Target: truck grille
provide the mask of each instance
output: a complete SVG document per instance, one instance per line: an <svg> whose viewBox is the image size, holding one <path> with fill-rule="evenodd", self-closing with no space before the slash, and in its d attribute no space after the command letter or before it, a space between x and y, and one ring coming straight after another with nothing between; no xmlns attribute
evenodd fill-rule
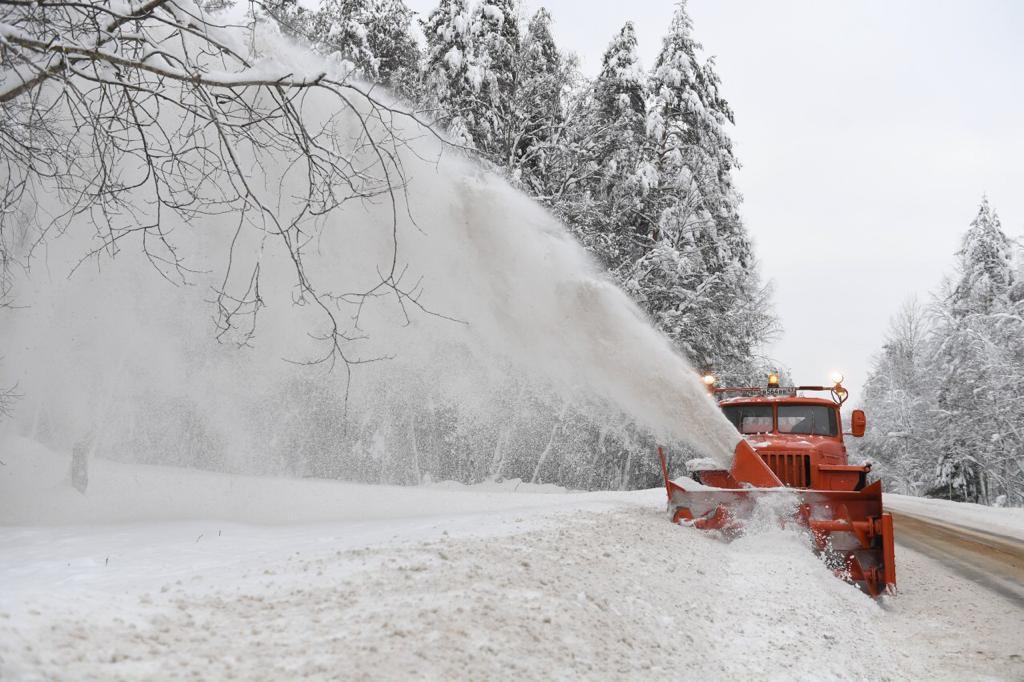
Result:
<svg viewBox="0 0 1024 682"><path fill-rule="evenodd" d="M791 487L806 488L810 487L810 456L803 454L781 453L764 453L760 455L767 465L785 485Z"/></svg>

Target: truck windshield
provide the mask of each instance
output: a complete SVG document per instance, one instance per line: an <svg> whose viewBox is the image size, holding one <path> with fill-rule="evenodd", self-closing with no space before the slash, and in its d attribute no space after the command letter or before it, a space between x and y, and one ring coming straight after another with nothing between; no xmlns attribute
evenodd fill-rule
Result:
<svg viewBox="0 0 1024 682"><path fill-rule="evenodd" d="M768 405L726 405L721 408L726 416L733 424L741 434L768 433L773 430L773 420L772 407Z"/></svg>
<svg viewBox="0 0 1024 682"><path fill-rule="evenodd" d="M837 435L837 422L834 408L822 405L778 405L778 429L780 433L806 434L811 435L833 436Z"/></svg>

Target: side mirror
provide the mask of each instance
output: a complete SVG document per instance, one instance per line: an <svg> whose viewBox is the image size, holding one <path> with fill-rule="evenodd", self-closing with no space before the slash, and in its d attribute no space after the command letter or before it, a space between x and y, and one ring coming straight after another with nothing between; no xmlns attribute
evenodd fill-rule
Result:
<svg viewBox="0 0 1024 682"><path fill-rule="evenodd" d="M851 418L851 435L858 438L864 436L866 425L866 416L863 410L856 409L852 411Z"/></svg>

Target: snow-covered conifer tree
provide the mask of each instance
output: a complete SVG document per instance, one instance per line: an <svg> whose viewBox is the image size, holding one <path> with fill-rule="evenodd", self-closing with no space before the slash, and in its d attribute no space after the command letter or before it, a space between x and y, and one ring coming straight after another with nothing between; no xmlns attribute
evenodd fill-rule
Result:
<svg viewBox="0 0 1024 682"><path fill-rule="evenodd" d="M516 3L511 0L495 0L469 5L445 0L423 24L429 42L424 77L427 103L455 141L475 149L482 157L507 173L509 178L536 196L545 197L555 210L558 179L548 178L551 157L556 157L561 170L549 172L556 177L574 164L566 150L565 112L568 89L575 75L574 62L560 55L550 31L551 16L545 9L538 11L522 34Z"/></svg>
<svg viewBox="0 0 1024 682"><path fill-rule="evenodd" d="M511 115L517 80L516 62L520 47L518 16L513 0L491 0L471 4L461 0L443 0L423 24L428 44L424 78L427 102L441 124L446 127L454 142L477 149L484 157L505 166Z"/></svg>
<svg viewBox="0 0 1024 682"><path fill-rule="evenodd" d="M715 369L725 377L746 375L758 344L771 335L777 323L768 306L769 292L762 286L750 240L738 214L739 197L732 185L731 171L737 165L725 127L733 122L732 110L719 92L719 79L710 60L702 63L697 56L701 46L692 36L693 26L684 1L679 3L652 74L650 88L653 100L648 110L646 127L653 149L652 187L644 208L655 220L650 236L656 244L638 261L629 280L653 313L696 364Z"/></svg>
<svg viewBox="0 0 1024 682"><path fill-rule="evenodd" d="M1005 307L1014 278L1012 249L1010 241L1003 231L998 216L990 207L987 198L983 198L978 214L972 222L970 228L964 236L958 258L958 278L950 301L954 313L960 316L975 314L988 314L1001 307Z"/></svg>
<svg viewBox="0 0 1024 682"><path fill-rule="evenodd" d="M420 49L410 30L413 13L402 0L373 0L369 8L367 24L367 43L376 61L377 81L390 87L396 92L409 98L417 96L416 85L419 75Z"/></svg>
<svg viewBox="0 0 1024 682"><path fill-rule="evenodd" d="M286 33L307 40L321 52L333 54L351 63L355 72L361 77L371 81L377 78L377 62L368 40L368 24L371 0L324 0L316 10L310 10L293 0L274 0L262 6L281 26Z"/></svg>
<svg viewBox="0 0 1024 682"><path fill-rule="evenodd" d="M419 48L410 33L411 12L402 0L323 0L315 10L307 9L293 0L277 0L262 4L265 9L287 33L307 41L318 51L351 62L356 76L370 81L383 84L408 97L414 96L418 72Z"/></svg>
<svg viewBox="0 0 1024 682"><path fill-rule="evenodd" d="M517 65L520 48L519 18L513 0L487 0L473 6L470 16L472 39L466 74L472 94L466 119L475 146L484 156L501 165L508 165L509 153L512 146L513 124L519 75Z"/></svg>
<svg viewBox="0 0 1024 682"><path fill-rule="evenodd" d="M678 6L653 72L651 86L654 99L648 117L648 130L658 149L661 181L673 189L699 193L699 203L680 212L669 211L662 219L660 230L687 232L690 221L705 217L718 228L724 238L732 238L738 227L737 209L738 199L732 185L731 170L737 165L725 127L733 122L733 112L718 90L720 81L710 60L702 64L696 54L702 47L692 36L693 25L683 0ZM749 250L749 245L730 244L735 251Z"/></svg>
<svg viewBox="0 0 1024 682"><path fill-rule="evenodd" d="M563 96L568 87L570 75L566 64L556 45L550 29L551 17L547 10L542 8L531 18L516 62L514 75L515 97L509 102L510 118L506 144L511 175L532 193L544 195L547 182L547 164L552 145L564 138L562 127L565 121Z"/></svg>
<svg viewBox="0 0 1024 682"><path fill-rule="evenodd" d="M431 112L440 125L446 129L454 142L470 147L475 145L471 129L472 104L475 94L468 75L468 67L472 58L469 8L465 0L441 0L439 6L432 11L423 23L427 47L424 68L424 93L425 105Z"/></svg>
<svg viewBox="0 0 1024 682"><path fill-rule="evenodd" d="M603 132L598 143L600 169L595 190L603 205L604 213L617 232L630 234L650 234L651 215L644 215L642 197L651 190L651 168L648 140L644 128L648 95L646 74L642 70L637 51L637 38L632 22L627 22L613 40L604 53L601 71L594 85L597 124Z"/></svg>
<svg viewBox="0 0 1024 682"><path fill-rule="evenodd" d="M983 200L978 213L963 239L958 258L956 279L948 284L933 310L938 322L934 368L944 376L937 393L937 408L942 418L937 421L935 444L939 457L936 465L934 494L962 500L992 502L992 486L1012 492L1010 482L1021 477L1019 452L1007 452L1007 445L1015 441L1021 444L1019 427L1014 423L1019 416L1021 366L1020 312L1010 296L1015 287L1011 245L987 200Z"/></svg>

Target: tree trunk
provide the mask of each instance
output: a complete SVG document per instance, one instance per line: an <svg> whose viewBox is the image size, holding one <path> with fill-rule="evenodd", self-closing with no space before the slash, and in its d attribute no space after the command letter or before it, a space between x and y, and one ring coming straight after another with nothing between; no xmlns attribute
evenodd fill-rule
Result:
<svg viewBox="0 0 1024 682"><path fill-rule="evenodd" d="M566 403L561 412L551 432L548 443L539 458L532 476L530 482L534 484L538 482L541 469L553 448L555 441L564 419L570 406Z"/></svg>
<svg viewBox="0 0 1024 682"><path fill-rule="evenodd" d="M410 436L413 458L413 470L417 485L421 484L423 480L420 466L418 446L415 425L415 413L410 413L409 426Z"/></svg>
<svg viewBox="0 0 1024 682"><path fill-rule="evenodd" d="M496 440L489 473L491 478L496 480L500 477L504 462L504 447L511 435L511 426L506 426L500 429Z"/></svg>
<svg viewBox="0 0 1024 682"><path fill-rule="evenodd" d="M619 490L626 490L626 484L628 479L632 461L633 450L631 448L627 450L627 458L621 473L620 477Z"/></svg>

